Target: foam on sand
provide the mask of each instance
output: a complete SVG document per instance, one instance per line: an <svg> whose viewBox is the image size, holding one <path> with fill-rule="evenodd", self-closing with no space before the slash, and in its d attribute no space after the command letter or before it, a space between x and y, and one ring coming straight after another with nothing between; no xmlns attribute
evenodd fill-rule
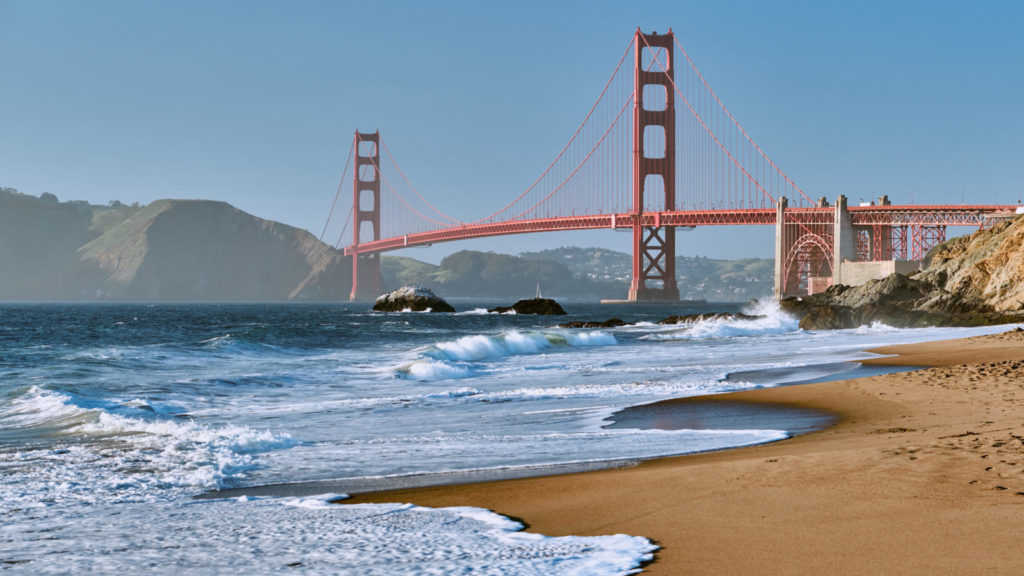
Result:
<svg viewBox="0 0 1024 576"><path fill-rule="evenodd" d="M357 573L363 575L475 574L512 575L540 574L616 575L633 573L658 548L647 539L630 535L552 537L522 531L522 524L489 511L472 507L428 508L406 504L334 505L343 495L329 494L317 497L291 498L240 498L191 502L183 505L115 506L93 509L69 522L53 516L51 538L42 539L20 531L7 533L17 552L4 558L11 562L26 561L24 567L39 575L73 572L136 573L141 565L151 574L210 573L274 573L297 570L303 573Z"/></svg>

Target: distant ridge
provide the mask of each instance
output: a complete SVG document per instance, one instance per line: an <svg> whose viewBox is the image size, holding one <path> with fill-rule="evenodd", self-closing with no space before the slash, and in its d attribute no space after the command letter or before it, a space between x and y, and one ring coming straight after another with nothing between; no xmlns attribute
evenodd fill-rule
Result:
<svg viewBox="0 0 1024 576"><path fill-rule="evenodd" d="M143 207L122 205L98 206L82 202L59 202L53 195L29 196L5 188L0 191L0 300L229 301L347 301L351 278L351 261L304 230L256 217L222 202L199 200L160 200Z"/></svg>
<svg viewBox="0 0 1024 576"><path fill-rule="evenodd" d="M347 301L351 286L351 260L302 229L252 216L224 202L201 200L159 200L145 206L129 206L115 201L105 206L79 201L60 202L55 195L30 196L9 188L0 188L0 301L145 301L220 302ZM569 300L623 299L629 286L630 255L605 249L565 247L517 255L464 250L447 255L438 266L401 256L382 256L383 291L407 284L428 286L444 297L526 299L536 294L538 283L546 296ZM731 261L679 256L676 263L682 299L738 302L771 294L772 260L754 259Z"/></svg>

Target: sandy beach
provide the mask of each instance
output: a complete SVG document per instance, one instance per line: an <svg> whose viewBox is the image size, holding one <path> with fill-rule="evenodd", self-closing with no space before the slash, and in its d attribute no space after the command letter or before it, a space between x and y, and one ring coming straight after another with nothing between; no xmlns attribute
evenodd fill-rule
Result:
<svg viewBox="0 0 1024 576"><path fill-rule="evenodd" d="M777 404L834 413L839 421L830 428L768 445L649 461L635 467L574 474L358 495L348 502L407 502L434 507L465 505L484 507L524 521L532 531L550 535L596 535L620 533L644 536L662 546L644 574L1024 574L1024 427L1024 330L989 336L875 349L880 354L899 355L872 362L926 367L919 370L861 379L756 390L710 397L669 401L676 404L730 402Z"/></svg>

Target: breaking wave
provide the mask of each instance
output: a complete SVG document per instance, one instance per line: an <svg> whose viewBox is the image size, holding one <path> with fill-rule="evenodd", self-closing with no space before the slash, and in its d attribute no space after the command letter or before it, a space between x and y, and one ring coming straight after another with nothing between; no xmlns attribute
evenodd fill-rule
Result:
<svg viewBox="0 0 1024 576"><path fill-rule="evenodd" d="M395 372L398 377L426 381L471 377L479 371L479 362L510 356L535 354L559 348L616 345L617 341L614 335L598 331L585 332L567 331L534 331L528 332L510 331L496 335L470 335L451 341L439 342L420 351L416 360L398 367Z"/></svg>

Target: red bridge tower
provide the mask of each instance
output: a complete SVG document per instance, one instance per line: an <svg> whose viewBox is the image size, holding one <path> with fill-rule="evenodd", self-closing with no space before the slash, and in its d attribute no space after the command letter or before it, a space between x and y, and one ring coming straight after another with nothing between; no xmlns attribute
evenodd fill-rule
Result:
<svg viewBox="0 0 1024 576"><path fill-rule="evenodd" d="M633 157L632 208L637 218L633 228L633 243L632 277L628 300L679 300L679 295L675 274L675 226L660 226L660 212L675 210L675 173L676 165L675 144L674 37L670 28L667 34L643 34L638 27L635 37L635 60L633 122ZM660 190L664 193L663 203L657 209L653 226L645 226L640 219L645 210L645 195L656 194ZM647 70L644 66L645 55L649 58L666 58L664 71Z"/></svg>
<svg viewBox="0 0 1024 576"><path fill-rule="evenodd" d="M366 224L372 229L372 241L380 240L380 205L379 130L372 133L361 133L357 131L355 135L355 170L353 188L354 241L353 246L358 247ZM380 269L380 252L352 253L352 287L349 301L373 300L381 294L382 284Z"/></svg>

